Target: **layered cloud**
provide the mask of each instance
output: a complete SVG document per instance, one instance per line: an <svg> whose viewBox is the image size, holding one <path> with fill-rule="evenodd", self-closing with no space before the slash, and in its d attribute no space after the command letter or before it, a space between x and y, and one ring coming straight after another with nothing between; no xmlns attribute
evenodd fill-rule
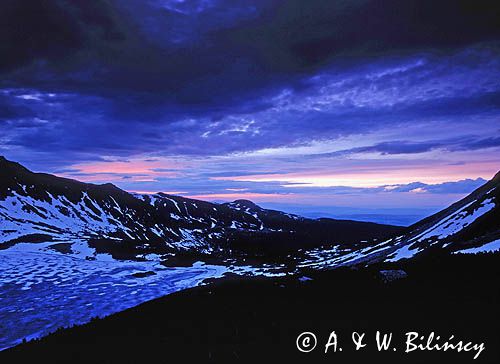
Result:
<svg viewBox="0 0 500 364"><path fill-rule="evenodd" d="M211 199L228 199L239 196L269 201L286 199L314 203L340 196L372 196L370 202L382 204L387 195L408 194L417 205L425 194L457 196L470 190L477 182L445 182L492 177L500 164L500 83L500 21L491 1L386 1L310 1L190 0L30 1L6 1L1 5L0 18L0 153L36 169L94 182L112 181L126 189L140 191L170 191Z"/></svg>

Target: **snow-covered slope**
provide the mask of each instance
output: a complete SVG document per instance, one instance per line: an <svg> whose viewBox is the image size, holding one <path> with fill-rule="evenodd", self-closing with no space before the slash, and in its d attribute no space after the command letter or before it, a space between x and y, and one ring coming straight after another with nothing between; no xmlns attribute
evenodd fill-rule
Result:
<svg viewBox="0 0 500 364"><path fill-rule="evenodd" d="M500 236L500 171L493 179L473 192L468 196L440 212L425 219L411 226L402 234L374 245L358 249L340 249L339 247L329 250L314 249L307 252L307 258L300 265L305 267L330 268L346 265L365 264L384 261L389 262L396 262L402 259L407 259L433 251L440 251L448 253L468 253L491 252L495 251L499 248L498 243Z"/></svg>
<svg viewBox="0 0 500 364"><path fill-rule="evenodd" d="M480 247L493 241L500 237L500 172L493 179L450 207L410 227L409 232L395 245L396 249L388 256L387 261L396 261L400 259L412 257L431 248L441 248L447 251L454 252L468 248Z"/></svg>
<svg viewBox="0 0 500 364"><path fill-rule="evenodd" d="M477 249L500 238L500 214L498 206L500 195L500 174L462 200L406 229L383 225L342 220L324 219L313 220L277 211L263 209L250 201L240 200L223 204L217 204L159 193L151 195L130 194L111 184L97 185L83 183L46 174L33 173L20 165L0 157L0 249L6 249L23 242L53 242L56 250L69 255L80 255L84 245L91 254L87 259L94 259L107 253L115 258L129 260L163 260L188 255L195 260L201 255L224 259L245 258L273 259L282 262L284 257L300 266L332 267L385 260L391 262L415 256L432 248L453 252Z"/></svg>
<svg viewBox="0 0 500 364"><path fill-rule="evenodd" d="M165 220L146 204L111 184L99 185L86 184L45 174L34 174L20 165L0 158L0 242L5 247L20 241L36 241L82 239L140 240L146 242L167 242L175 235L167 228Z"/></svg>
<svg viewBox="0 0 500 364"><path fill-rule="evenodd" d="M313 220L276 211L262 209L250 201L240 200L224 204L216 204L160 193L152 195L130 194L111 184L97 185L84 183L47 174L33 173L20 165L0 157L0 249L5 249L21 242L53 242L85 241L99 253L109 253L116 257L124 259L142 259L153 254L157 256L169 256L181 252L192 252L204 254L232 255L236 251L255 252L263 247L276 246L283 250L292 250L299 246L304 248L332 243L349 244L393 234L400 228L384 225L328 219ZM65 248L66 254L72 254L72 248Z"/></svg>

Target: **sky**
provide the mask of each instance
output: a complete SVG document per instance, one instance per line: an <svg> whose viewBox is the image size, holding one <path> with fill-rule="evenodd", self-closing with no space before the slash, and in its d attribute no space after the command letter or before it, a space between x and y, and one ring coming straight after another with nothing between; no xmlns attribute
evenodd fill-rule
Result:
<svg viewBox="0 0 500 364"><path fill-rule="evenodd" d="M308 215L351 216L385 222L381 215L395 217L392 222L406 224L440 209L468 194L500 170L500 16L493 1L367 0L331 1L307 0L119 0L69 1L5 0L0 7L0 154L31 169L94 183L111 182L128 191L151 193L159 191L212 201L250 199L262 205Z"/></svg>

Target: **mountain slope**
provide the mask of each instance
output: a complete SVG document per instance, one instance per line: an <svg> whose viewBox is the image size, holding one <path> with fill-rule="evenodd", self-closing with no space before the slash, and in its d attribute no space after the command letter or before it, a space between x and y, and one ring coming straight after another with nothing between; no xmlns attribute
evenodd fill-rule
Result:
<svg viewBox="0 0 500 364"><path fill-rule="evenodd" d="M111 184L98 185L88 184L47 174L33 173L18 164L0 158L0 218L1 224L0 241L7 245L18 240L27 240L35 234L40 239L81 239L104 238L121 240L132 239L148 241L158 241L162 238L167 239L174 236L164 224L165 220L146 204ZM156 231L155 227L162 233Z"/></svg>
<svg viewBox="0 0 500 364"><path fill-rule="evenodd" d="M19 242L49 241L71 243L75 241L85 241L98 253L108 253L122 259L146 259L151 256L166 257L183 252L228 256L239 254L262 255L282 254L302 248L321 246L335 243L355 248L360 242L390 236L402 229L398 227L369 223L328 219L313 220L277 211L263 209L249 201L239 200L224 204L216 204L160 193L152 195L130 194L111 184L95 185L45 174L32 172L20 165L0 157L0 248L7 248Z"/></svg>
<svg viewBox="0 0 500 364"><path fill-rule="evenodd" d="M472 252L490 251L500 249L499 241L500 237L500 171L488 182L464 198L445 209L424 219L409 227L400 235L374 245L348 252L343 251L338 247L328 251L313 250L309 253L310 259L305 261L300 265L304 266L328 268L349 265L373 263L383 261L392 262L411 258L417 255L440 251L445 253Z"/></svg>
<svg viewBox="0 0 500 364"><path fill-rule="evenodd" d="M466 248L481 246L496 240L500 238L500 172L495 175L493 179L474 191L463 199L453 204L449 207L409 227L409 232L395 244L399 249L389 257L390 261L410 257L431 248L442 248L450 252L456 252Z"/></svg>

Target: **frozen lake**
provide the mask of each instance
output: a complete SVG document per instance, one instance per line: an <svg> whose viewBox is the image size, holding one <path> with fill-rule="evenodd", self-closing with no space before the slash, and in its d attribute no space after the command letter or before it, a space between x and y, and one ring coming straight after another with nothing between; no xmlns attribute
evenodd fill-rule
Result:
<svg viewBox="0 0 500 364"><path fill-rule="evenodd" d="M18 244L8 250L0 250L0 350L13 346L21 342L23 338L29 339L42 336L54 331L58 328L87 322L93 317L98 316L102 317L137 305L143 302L177 291L199 285L206 278L220 277L227 272L242 274L267 274L262 270L245 267L228 267L204 264L198 261L191 267L183 267L167 268L154 261L142 262L117 261L108 256L99 256L97 260L87 260L81 257L70 256L55 252L46 247L52 243ZM150 272L156 273L140 278L132 274Z"/></svg>

